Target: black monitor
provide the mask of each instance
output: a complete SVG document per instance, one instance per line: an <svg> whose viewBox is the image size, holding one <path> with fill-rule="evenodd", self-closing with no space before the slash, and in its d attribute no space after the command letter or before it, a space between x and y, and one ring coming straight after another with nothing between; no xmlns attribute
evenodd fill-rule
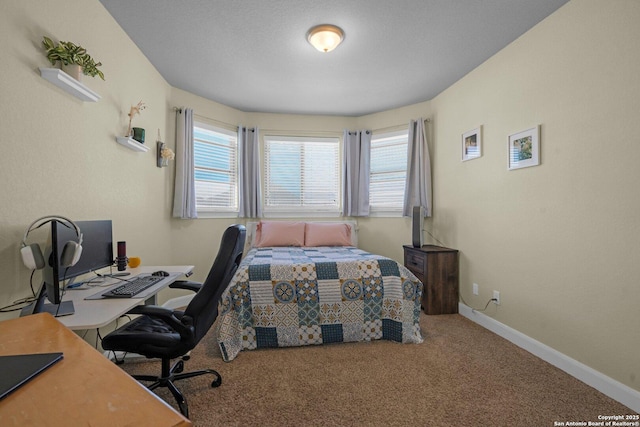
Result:
<svg viewBox="0 0 640 427"><path fill-rule="evenodd" d="M112 224L111 220L85 221L75 221L83 236L82 243L83 249L79 260L74 266L66 267L60 265L60 256L67 242L72 241L77 243L78 239L75 229L67 224L54 220L51 224L51 232L47 244L44 256L46 264L43 270L43 282L42 287L36 300L32 306L23 309L23 315L46 311L56 316L61 316L75 313L72 301L61 301L62 297L61 291L64 281L92 271L112 265L113 261ZM45 297L51 304L44 304Z"/></svg>
<svg viewBox="0 0 640 427"><path fill-rule="evenodd" d="M91 221L75 221L83 236L82 246L83 248L81 256L79 260L74 266L66 268L59 265L57 276L60 281L71 279L81 275L113 265L113 259L112 220L93 220ZM59 255L67 241L77 241L74 229L66 227L64 224L57 223L57 251Z"/></svg>

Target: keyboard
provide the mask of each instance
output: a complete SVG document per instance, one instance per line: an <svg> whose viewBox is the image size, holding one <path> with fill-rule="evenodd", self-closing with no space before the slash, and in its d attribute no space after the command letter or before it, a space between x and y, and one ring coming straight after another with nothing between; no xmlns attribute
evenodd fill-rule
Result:
<svg viewBox="0 0 640 427"><path fill-rule="evenodd" d="M136 295L161 281L165 279L165 277L153 276L138 276L138 277L124 281L127 282L102 294L103 297L120 298L130 298Z"/></svg>

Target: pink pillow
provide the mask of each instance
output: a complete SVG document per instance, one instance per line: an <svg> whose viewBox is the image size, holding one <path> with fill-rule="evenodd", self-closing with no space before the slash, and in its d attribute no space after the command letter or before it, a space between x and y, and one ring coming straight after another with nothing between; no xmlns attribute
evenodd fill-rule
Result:
<svg viewBox="0 0 640 427"><path fill-rule="evenodd" d="M303 246L304 242L305 222L275 221L260 221L256 228L255 247L297 246Z"/></svg>
<svg viewBox="0 0 640 427"><path fill-rule="evenodd" d="M305 232L305 241L304 246L310 247L323 246L352 246L351 235L351 229L347 224L341 223L306 223Z"/></svg>

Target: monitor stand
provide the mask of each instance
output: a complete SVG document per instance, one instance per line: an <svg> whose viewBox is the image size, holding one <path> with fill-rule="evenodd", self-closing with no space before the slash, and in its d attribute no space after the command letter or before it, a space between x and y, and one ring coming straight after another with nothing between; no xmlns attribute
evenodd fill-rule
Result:
<svg viewBox="0 0 640 427"><path fill-rule="evenodd" d="M59 304L44 303L47 295L45 283L43 283L37 299L31 304L23 308L21 311L20 317L21 317L42 312L47 312L56 317L71 315L75 313L73 301L63 301Z"/></svg>

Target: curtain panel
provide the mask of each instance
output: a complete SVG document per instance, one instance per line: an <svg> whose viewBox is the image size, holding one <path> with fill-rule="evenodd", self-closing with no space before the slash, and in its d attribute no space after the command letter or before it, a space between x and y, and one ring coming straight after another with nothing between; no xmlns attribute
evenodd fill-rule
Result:
<svg viewBox="0 0 640 427"><path fill-rule="evenodd" d="M369 194L370 166L370 152L372 132L368 130L352 131L345 130L343 136L343 216L368 216L370 211Z"/></svg>
<svg viewBox="0 0 640 427"><path fill-rule="evenodd" d="M239 212L237 216L247 218L258 218L262 216L261 195L260 158L258 137L259 133L258 128L246 128L239 125L237 139L240 158L239 185Z"/></svg>
<svg viewBox="0 0 640 427"><path fill-rule="evenodd" d="M409 124L408 143L408 159L403 212L403 216L412 217L412 208L415 206L423 206L426 218L432 216L432 188L430 158L424 119L420 118L418 121L411 120Z"/></svg>
<svg viewBox="0 0 640 427"><path fill-rule="evenodd" d="M193 131L193 110L189 108L176 110L176 171L174 197L173 212L173 217L185 219L197 218L195 188L194 170Z"/></svg>

